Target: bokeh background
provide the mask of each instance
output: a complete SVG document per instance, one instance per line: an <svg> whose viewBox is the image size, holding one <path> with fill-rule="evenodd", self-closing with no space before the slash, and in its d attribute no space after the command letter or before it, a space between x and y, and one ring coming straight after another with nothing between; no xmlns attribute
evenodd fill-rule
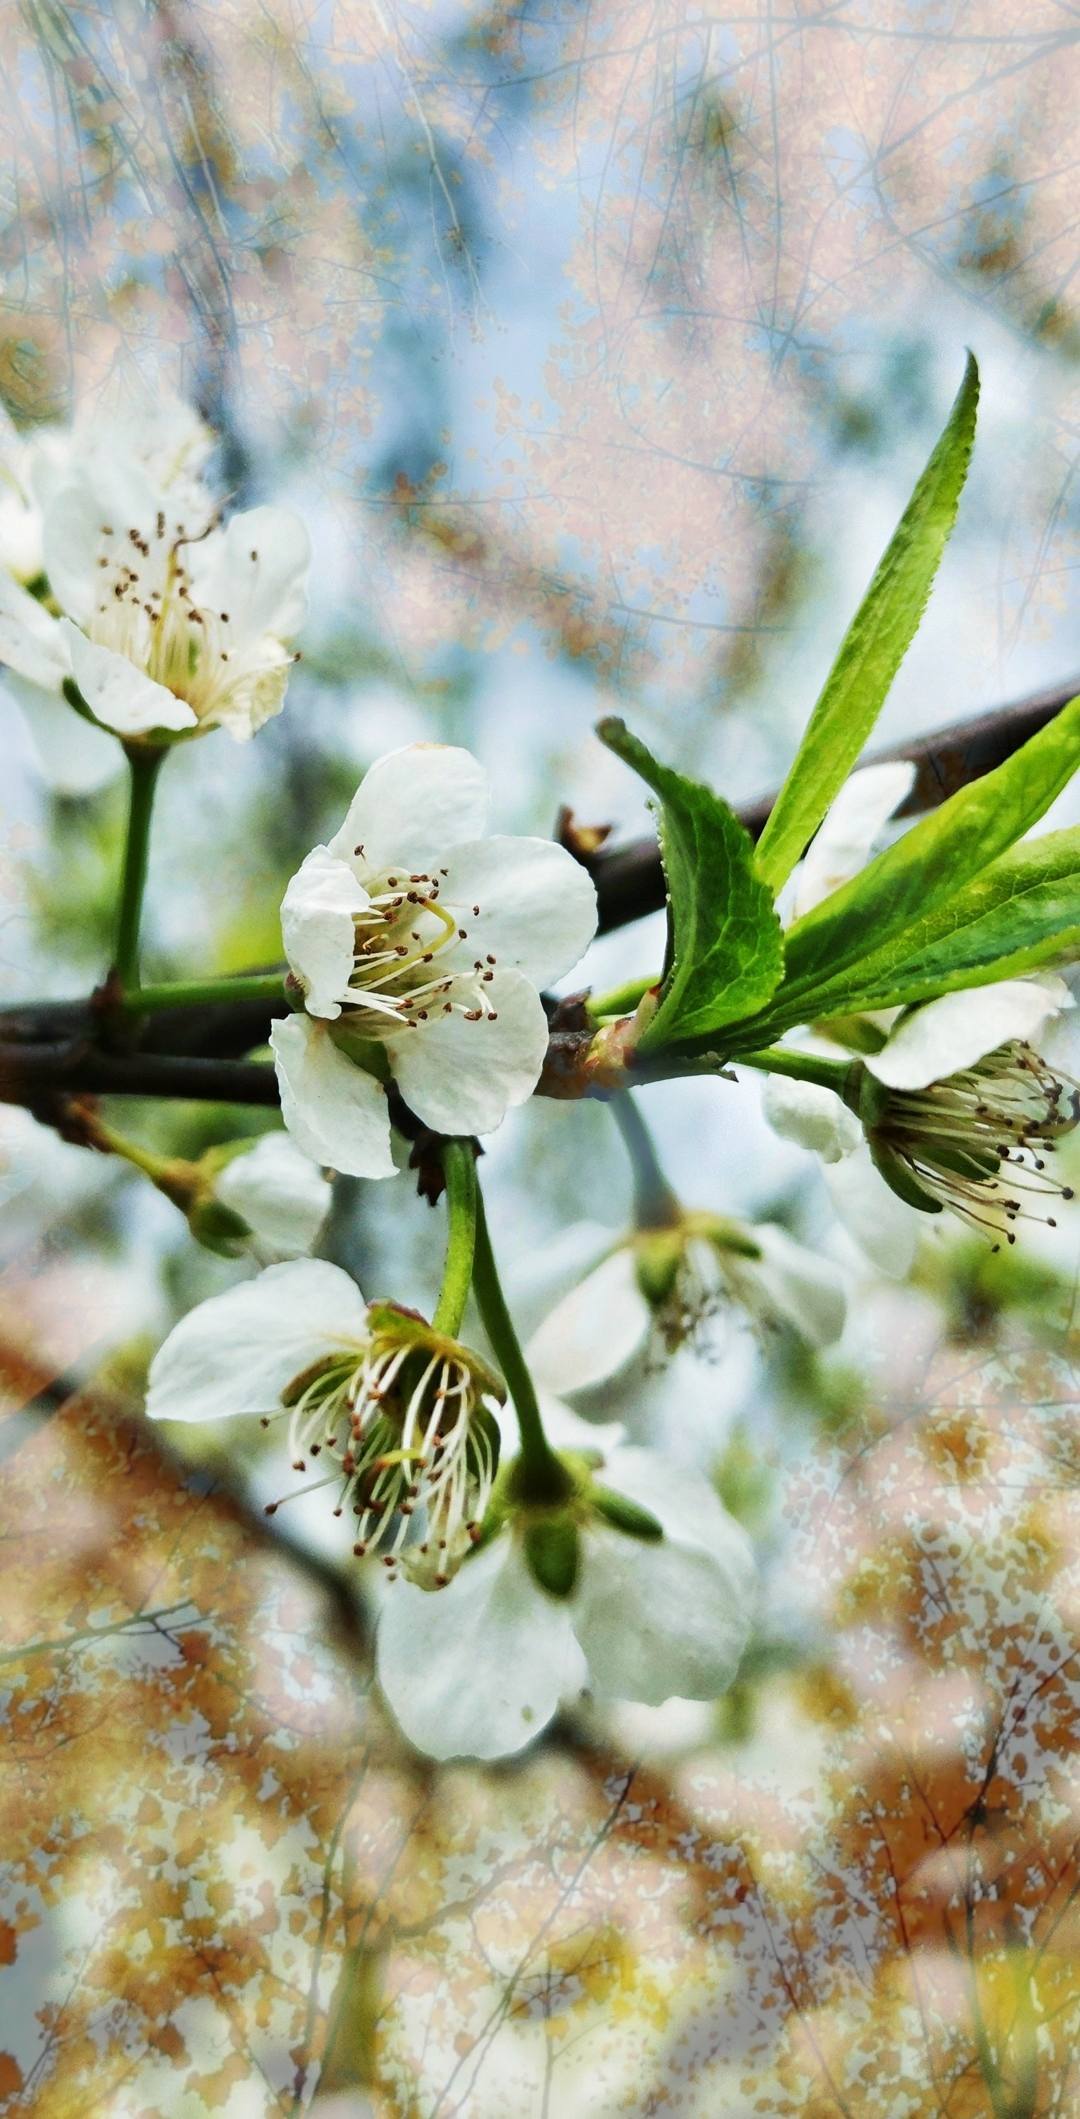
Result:
<svg viewBox="0 0 1080 2119"><path fill-rule="evenodd" d="M66 2119L318 2112L328 2119L646 2114L1064 2119L1077 2108L1080 1666L1075 1226L1034 1232L1007 1266L958 1233L926 1243L909 1284L882 1281L834 1226L818 1174L766 1130L753 1081L650 1090L645 1109L687 1202L778 1219L837 1257L853 1296L845 1341L823 1358L740 1325L608 1409L708 1472L758 1536L765 1584L758 1632L736 1690L716 1708L580 1709L516 1765L433 1770L404 1749L370 1689L371 1599L317 1505L261 1515L287 1473L258 1431L162 1435L139 1422L144 1364L175 1314L247 1269L196 1251L164 1199L13 1111L0 1113L4 1780L0 2110ZM737 802L773 785L974 347L984 378L979 444L958 531L882 726L894 740L1080 671L1073 599L1080 420L1075 10L1055 0L750 0L737 8L663 0L118 2L109 9L9 0L2 19L0 394L26 428L137 390L182 389L221 432L219 474L238 505L282 498L305 514L315 546L312 611L284 714L244 750L219 735L176 756L161 786L147 929L152 976L224 972L276 959L281 888L379 752L424 735L470 743L491 768L502 829L550 830L559 804L630 833L647 823L639 788L590 733L610 709ZM8 698L1 698L0 966L8 997L85 992L106 964L124 803L111 752L41 752ZM488 1143L493 1230L527 1323L561 1276L574 1221L624 1221L630 1187L607 1114L537 1102ZM339 1190L327 1244L371 1292L429 1304L438 1276L439 1224L406 1182ZM132 1106L116 1115L133 1135L190 1152L266 1117ZM587 970L604 986L659 961L656 921L600 943Z"/></svg>

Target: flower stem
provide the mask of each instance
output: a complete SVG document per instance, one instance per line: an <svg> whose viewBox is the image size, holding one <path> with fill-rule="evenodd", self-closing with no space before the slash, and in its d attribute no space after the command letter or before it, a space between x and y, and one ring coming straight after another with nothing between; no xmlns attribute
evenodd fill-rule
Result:
<svg viewBox="0 0 1080 2119"><path fill-rule="evenodd" d="M505 1300L491 1246L482 1195L477 1182L477 1220L473 1285L484 1326L513 1401L520 1434L522 1485L529 1499L539 1501L561 1501L572 1487L572 1481L553 1450L545 1432L536 1393Z"/></svg>
<svg viewBox="0 0 1080 2119"><path fill-rule="evenodd" d="M113 969L122 992L137 992L139 981L139 940L142 908L147 872L151 821L158 774L167 750L143 744L124 744L129 770L129 803Z"/></svg>
<svg viewBox="0 0 1080 2119"><path fill-rule="evenodd" d="M455 1338L460 1329L473 1277L477 1235L478 1197L475 1152L471 1141L466 1138L449 1138L443 1144L441 1154L448 1208L448 1236L441 1289L432 1320L433 1328Z"/></svg>
<svg viewBox="0 0 1080 2119"><path fill-rule="evenodd" d="M842 1095L851 1069L851 1059L832 1060L794 1048L768 1047L757 1052L737 1054L732 1063L805 1081L833 1090L838 1095Z"/></svg>
<svg viewBox="0 0 1080 2119"><path fill-rule="evenodd" d="M142 1015L189 1005L200 1005L241 1000L265 1000L272 1003L283 998L285 972L281 970L267 973L254 973L203 980L179 981L143 987L124 995L123 1007L126 1014Z"/></svg>
<svg viewBox="0 0 1080 2119"><path fill-rule="evenodd" d="M631 979L599 996L590 996L586 1004L588 1013L594 1020L633 1012L646 993L659 982L655 976Z"/></svg>
<svg viewBox="0 0 1080 2119"><path fill-rule="evenodd" d="M632 1096L626 1092L613 1096L609 1106L623 1139L633 1171L635 1223L641 1229L671 1227L681 1219L681 1204L663 1173L652 1137Z"/></svg>
<svg viewBox="0 0 1080 2119"><path fill-rule="evenodd" d="M196 1176L194 1165L182 1158L162 1156L141 1146L106 1123L97 1110L88 1105L78 1108L78 1131L83 1144L100 1152L114 1155L140 1171L160 1190L175 1201L191 1192Z"/></svg>

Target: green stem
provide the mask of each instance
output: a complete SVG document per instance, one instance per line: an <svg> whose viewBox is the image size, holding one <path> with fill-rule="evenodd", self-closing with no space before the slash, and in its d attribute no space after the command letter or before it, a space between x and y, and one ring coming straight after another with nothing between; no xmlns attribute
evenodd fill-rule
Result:
<svg viewBox="0 0 1080 2119"><path fill-rule="evenodd" d="M139 940L142 908L147 872L151 821L158 774L166 754L165 749L133 743L124 746L129 768L129 805L120 894L113 971L122 991L135 993L139 983Z"/></svg>
<svg viewBox="0 0 1080 2119"><path fill-rule="evenodd" d="M174 982L143 987L124 995L123 1005L125 1013L139 1015L192 1005L202 1005L241 1000L265 1000L272 1003L283 998L286 972L280 971L245 974L229 977Z"/></svg>
<svg viewBox="0 0 1080 2119"><path fill-rule="evenodd" d="M483 1323L513 1401L520 1435L523 1484L531 1501L561 1501L571 1489L572 1482L547 1439L533 1382L527 1366L505 1300L491 1246L482 1195L477 1182L477 1218L473 1286Z"/></svg>
<svg viewBox="0 0 1080 2119"><path fill-rule="evenodd" d="M663 1173L652 1137L632 1096L622 1092L612 1098L609 1107L622 1136L633 1171L635 1223L641 1229L672 1227L682 1219L681 1203Z"/></svg>
<svg viewBox="0 0 1080 2119"><path fill-rule="evenodd" d="M853 1062L849 1059L832 1060L792 1048L768 1047L756 1052L735 1054L732 1064L778 1074L823 1086L842 1096Z"/></svg>
<svg viewBox="0 0 1080 2119"><path fill-rule="evenodd" d="M441 1153L448 1208L448 1235L441 1289L432 1320L433 1328L453 1338L459 1333L473 1277L477 1233L478 1193L475 1152L471 1140L464 1138L449 1138L444 1142Z"/></svg>
<svg viewBox="0 0 1080 2119"><path fill-rule="evenodd" d="M628 981L600 996L591 996L586 1004L588 1013L595 1021L603 1018L623 1015L634 1011L643 997L657 984L657 977L639 977Z"/></svg>
<svg viewBox="0 0 1080 2119"><path fill-rule="evenodd" d="M119 1157L141 1171L156 1184L172 1165L172 1159L157 1155L120 1134L96 1115L91 1123L95 1148Z"/></svg>

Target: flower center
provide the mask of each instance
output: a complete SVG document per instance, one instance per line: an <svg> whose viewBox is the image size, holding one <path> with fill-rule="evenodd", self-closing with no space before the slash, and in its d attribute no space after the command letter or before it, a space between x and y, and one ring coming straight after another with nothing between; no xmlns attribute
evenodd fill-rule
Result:
<svg viewBox="0 0 1080 2119"><path fill-rule="evenodd" d="M195 532L160 508L150 528L102 523L99 534L97 602L86 631L96 643L120 654L192 708L200 721L215 720L226 703L256 706L260 686L269 672L296 660L275 642L265 643L256 658L230 643L230 613L199 600L189 552L217 532L221 518L215 513ZM260 564L260 552L253 546L246 560L254 572Z"/></svg>
<svg viewBox="0 0 1080 2119"><path fill-rule="evenodd" d="M146 674L192 706L201 719L212 710L213 693L230 658L226 641L229 615L202 607L195 599L187 549L212 533L218 522L214 515L202 530L188 534L184 523L158 511L151 529L101 524L97 564L100 576L96 609L87 631L97 643L123 655Z"/></svg>
<svg viewBox="0 0 1080 2119"><path fill-rule="evenodd" d="M882 1096L880 1112L866 1118L870 1140L898 1156L930 1204L946 1207L995 1236L994 1250L1016 1241L1013 1223L1024 1217L1057 1226L1046 1204L1074 1195L1046 1166L1059 1138L1080 1124L1080 1084L1054 1073L1037 1052L1021 1041L1009 1041L977 1063L919 1091L888 1091Z"/></svg>
<svg viewBox="0 0 1080 2119"><path fill-rule="evenodd" d="M393 1580L399 1565L425 1587L443 1587L479 1535L497 1468L498 1432L470 1365L437 1337L403 1340L388 1332L340 1355L331 1355L294 1379L282 1396L293 1469L300 1472L325 1451L335 1468L287 1498L336 1484L335 1518L350 1509L356 1520L355 1556L378 1550ZM265 1512L272 1515L282 1503L272 1501Z"/></svg>
<svg viewBox="0 0 1080 2119"><path fill-rule="evenodd" d="M367 880L369 904L354 920L355 948L347 1004L350 1014L364 1013L366 1033L382 1037L456 1014L471 1022L498 1020L488 990L495 979L495 954L471 955L469 921L480 918L481 906L452 906L442 901L447 871L436 874L400 869Z"/></svg>

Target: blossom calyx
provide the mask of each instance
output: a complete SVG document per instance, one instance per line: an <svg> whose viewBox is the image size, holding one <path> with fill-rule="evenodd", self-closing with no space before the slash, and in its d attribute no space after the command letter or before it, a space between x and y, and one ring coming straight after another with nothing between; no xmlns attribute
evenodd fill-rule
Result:
<svg viewBox="0 0 1080 2119"><path fill-rule="evenodd" d="M970 1065L917 1088L894 1086L862 1062L855 1062L844 1081L844 1100L863 1125L871 1157L881 1177L900 1198L919 1212L938 1214L946 1207L1000 1240L1015 1243L1014 1222L1034 1216L1054 1226L1054 1217L1042 1211L1050 1197L1072 1198L1072 1188L1061 1185L1046 1167L1058 1139L1080 1125L1080 1088L1055 1072L1025 1040L1011 1038Z"/></svg>
<svg viewBox="0 0 1080 2119"><path fill-rule="evenodd" d="M524 1559L536 1586L557 1598L571 1597L577 1585L584 1537L597 1518L620 1534L652 1543L663 1539L665 1530L657 1518L641 1502L594 1478L603 1461L602 1451L585 1448L553 1453L547 1471L562 1474L562 1491L557 1477L537 1480L525 1458L518 1457L505 1467L479 1543L506 1527L520 1529Z"/></svg>

